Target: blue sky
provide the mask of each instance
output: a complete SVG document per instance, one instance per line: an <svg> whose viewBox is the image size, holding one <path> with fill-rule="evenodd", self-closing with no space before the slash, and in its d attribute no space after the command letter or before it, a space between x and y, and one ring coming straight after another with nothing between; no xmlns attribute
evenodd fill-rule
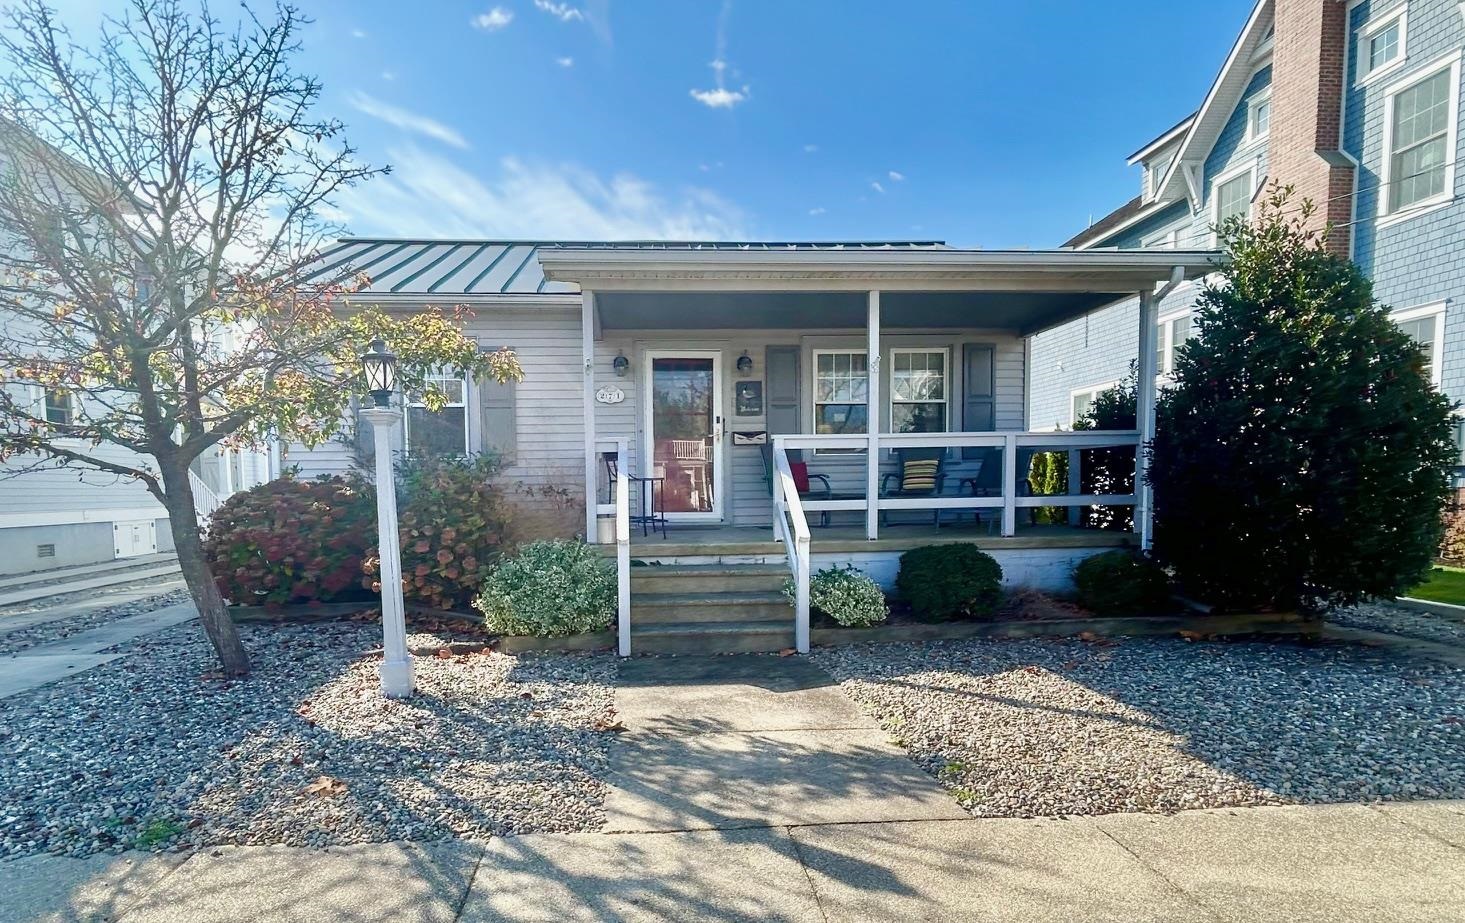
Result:
<svg viewBox="0 0 1465 923"><path fill-rule="evenodd" d="M884 3L861 0L599 0L301 0L316 22L305 35L302 66L317 72L326 85L325 109L349 122L349 138L372 163L391 163L395 173L348 193L339 204L352 232L365 235L819 239L940 239L966 247L1053 247L1137 192L1140 179L1124 157L1198 106L1252 5L1250 0L1050 0Z"/></svg>

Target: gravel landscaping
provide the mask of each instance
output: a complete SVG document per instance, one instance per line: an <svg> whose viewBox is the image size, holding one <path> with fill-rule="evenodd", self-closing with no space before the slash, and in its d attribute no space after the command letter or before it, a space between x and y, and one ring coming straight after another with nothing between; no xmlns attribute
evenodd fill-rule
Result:
<svg viewBox="0 0 1465 923"><path fill-rule="evenodd" d="M58 642L77 634L106 624L121 618L145 613L190 599L187 589L181 588L114 605L102 605L58 618L7 631L0 635L0 655L8 655L40 645ZM39 612L56 604L54 599L45 601L49 605L0 610L0 632L5 628L5 617ZM146 584L130 585L114 589L123 590L148 587L157 580ZM103 591L92 591L93 598L114 588L108 588Z"/></svg>
<svg viewBox="0 0 1465 923"><path fill-rule="evenodd" d="M1465 646L1465 622L1383 603L1374 603L1329 613L1326 620L1344 626L1388 633L1429 641Z"/></svg>
<svg viewBox="0 0 1465 923"><path fill-rule="evenodd" d="M1171 811L1229 806L1465 797L1465 670L1426 660L1405 659L1387 652L1343 645L1305 646L1133 639L1113 643L1072 641L957 641L818 649L813 658L973 815L1011 817Z"/></svg>
<svg viewBox="0 0 1465 923"><path fill-rule="evenodd" d="M519 658L493 653L416 658L418 695L407 701L384 700L377 691L378 623L345 621L305 625L243 626L240 631L255 660L250 679L231 683L215 676L213 655L195 624L181 625L133 643L127 657L62 682L0 701L0 857L52 852L77 856L136 847L160 849L215 844L339 845L403 839L428 840L452 836L597 829L601 822L615 664L610 657L558 655Z"/></svg>

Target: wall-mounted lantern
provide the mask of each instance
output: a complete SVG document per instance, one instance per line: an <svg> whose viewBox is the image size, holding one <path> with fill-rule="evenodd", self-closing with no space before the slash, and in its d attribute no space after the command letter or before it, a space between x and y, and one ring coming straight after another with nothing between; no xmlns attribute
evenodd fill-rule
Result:
<svg viewBox="0 0 1465 923"><path fill-rule="evenodd" d="M630 366L629 360L625 357L623 353L619 352L612 362L612 366L615 376L621 378L626 376L629 370Z"/></svg>
<svg viewBox="0 0 1465 923"><path fill-rule="evenodd" d="M741 355L736 361L736 368L739 374L745 376L752 371L754 363L747 350L744 350Z"/></svg>

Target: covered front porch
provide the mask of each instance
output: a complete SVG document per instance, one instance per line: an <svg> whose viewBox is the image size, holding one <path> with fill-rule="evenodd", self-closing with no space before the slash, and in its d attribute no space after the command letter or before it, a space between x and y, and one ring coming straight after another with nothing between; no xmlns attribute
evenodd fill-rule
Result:
<svg viewBox="0 0 1465 923"><path fill-rule="evenodd" d="M614 541L622 561L655 554L669 558L744 555L785 561L800 593L795 609L798 648L807 649L807 586L812 567L853 562L883 583L902 549L936 541L976 541L987 547L1103 548L1127 539L1086 527L1093 508L1133 507L1134 541L1149 544L1149 514L1142 447L1153 430L1156 306L1171 285L1209 271L1217 254L1206 251L962 251L922 246L666 247L652 248L555 248L539 253L547 278L581 286L587 536ZM1028 338L1036 332L1131 296L1140 300L1138 427L1123 431L1029 431L1027 416ZM1066 461L1065 481L1035 492L1028 480L1034 458L1055 453ZM1116 456L1129 458L1129 477L1098 483L1089 475L1099 458L1112 471Z"/></svg>

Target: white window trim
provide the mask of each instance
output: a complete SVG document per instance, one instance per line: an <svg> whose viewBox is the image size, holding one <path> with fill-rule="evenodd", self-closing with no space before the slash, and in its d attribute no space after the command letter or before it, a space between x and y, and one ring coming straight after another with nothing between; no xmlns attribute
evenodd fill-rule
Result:
<svg viewBox="0 0 1465 923"><path fill-rule="evenodd" d="M1187 307L1163 314L1157 320L1157 345L1163 346L1164 361L1157 364L1156 378L1160 379L1169 377L1173 372L1174 358L1176 346L1172 338L1172 325L1175 320L1192 315L1194 309Z"/></svg>
<svg viewBox="0 0 1465 923"><path fill-rule="evenodd" d="M1361 87L1372 83L1403 66L1407 58L1407 3L1401 3L1394 7L1374 15L1354 32L1355 87ZM1387 28L1397 20L1399 26L1398 52L1394 59L1372 70L1365 71L1367 44L1375 35Z"/></svg>
<svg viewBox="0 0 1465 923"><path fill-rule="evenodd" d="M1260 133L1254 132L1254 124L1255 110L1264 102L1270 102L1272 95L1272 88L1268 86L1254 94L1248 99L1244 143L1249 144L1265 139L1269 134L1270 117L1268 124L1268 130Z"/></svg>
<svg viewBox="0 0 1465 923"><path fill-rule="evenodd" d="M953 374L951 349L947 347L900 347L891 349L890 372L885 382L888 397L887 404L888 418L891 431L894 432L894 408L897 403L942 403L945 407L943 429L939 432L951 432L951 395ZM939 401L933 400L911 401L896 399L893 384L896 364L895 357L902 354L929 354L940 353L944 356L943 400Z"/></svg>
<svg viewBox="0 0 1465 923"><path fill-rule="evenodd" d="M1256 196L1256 164L1252 160L1219 174L1211 180L1209 191L1210 195L1210 224L1214 229L1219 223L1219 191L1220 187L1244 175L1251 174L1251 192L1248 198L1248 220L1251 214L1251 206ZM1211 236L1212 247L1219 244L1219 235L1212 229Z"/></svg>
<svg viewBox="0 0 1465 923"><path fill-rule="evenodd" d="M1179 249L1179 238L1183 225L1177 225L1141 239L1141 248L1150 249L1156 248L1165 249Z"/></svg>
<svg viewBox="0 0 1465 923"><path fill-rule="evenodd" d="M72 426L77 425L80 415L80 403L77 391L67 388L70 417L70 422L61 424L53 423L47 419L46 393L49 389L42 385L32 383L25 385L30 394L31 414L44 422L49 426Z"/></svg>
<svg viewBox="0 0 1465 923"><path fill-rule="evenodd" d="M1384 91L1383 140L1379 170L1380 181L1378 187L1378 226L1386 226L1454 201L1455 167L1457 140L1461 52L1457 51L1420 68L1409 76L1390 85ZM1450 73L1449 99L1447 103L1448 121L1444 163L1445 173L1442 193L1419 201L1395 212L1389 212L1392 180L1392 127L1394 106L1396 95L1438 75L1446 67Z"/></svg>
<svg viewBox="0 0 1465 923"><path fill-rule="evenodd" d="M472 429L470 408L470 381L466 376L454 375L431 374L426 377L430 382L434 380L457 380L461 382L462 402L448 401L443 408L461 407L464 412L464 446L463 457L472 455ZM411 443L410 413L403 413L403 452L410 455ZM405 408L425 408L425 404L421 401L406 400Z"/></svg>
<svg viewBox="0 0 1465 923"><path fill-rule="evenodd" d="M846 348L830 347L811 349L810 373L808 433L817 434L817 408L821 403L834 404L853 404L859 402L849 401L828 401L822 402L817 399L817 385L819 373L819 358L823 355L854 355L865 356L867 360L866 377L868 382L870 371L867 349L850 347ZM848 454L860 451L856 449L816 449L814 454ZM867 432L870 425L878 426L880 421L871 419L867 384L867 393L865 403Z"/></svg>
<svg viewBox="0 0 1465 923"><path fill-rule="evenodd" d="M1158 154L1145 164L1146 186L1144 199L1151 201L1157 198L1164 180L1175 162L1177 151L1169 151L1167 159ZM1164 170L1156 170L1154 166L1164 159Z"/></svg>
<svg viewBox="0 0 1465 923"><path fill-rule="evenodd" d="M1112 380L1105 383L1092 386L1074 389L1071 391L1067 407L1068 415L1068 429L1072 430L1076 422L1073 407L1075 398L1081 395L1089 395L1094 398L1099 394L1114 387L1119 384L1119 380Z"/></svg>
<svg viewBox="0 0 1465 923"><path fill-rule="evenodd" d="M1421 305L1391 311L1390 318L1397 324L1403 323L1433 316L1435 322L1430 363L1430 381L1436 388L1440 385L1442 374L1445 321L1448 299Z"/></svg>

